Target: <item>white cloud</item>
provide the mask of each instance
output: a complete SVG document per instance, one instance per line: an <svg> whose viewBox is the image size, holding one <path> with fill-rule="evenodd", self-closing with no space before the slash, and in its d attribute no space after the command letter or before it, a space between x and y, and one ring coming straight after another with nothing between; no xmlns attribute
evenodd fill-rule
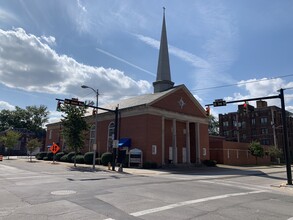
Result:
<svg viewBox="0 0 293 220"><path fill-rule="evenodd" d="M0 8L0 23L1 21L3 22L14 21L18 21L17 17L13 14Z"/></svg>
<svg viewBox="0 0 293 220"><path fill-rule="evenodd" d="M47 124L55 123L56 122L60 122L61 117L62 113L57 111L50 111L48 118L48 120Z"/></svg>
<svg viewBox="0 0 293 220"><path fill-rule="evenodd" d="M16 107L12 105L7 102L3 101L0 101L0 110L6 109L7 110L14 110L15 108Z"/></svg>
<svg viewBox="0 0 293 220"><path fill-rule="evenodd" d="M77 0L77 4L80 9L84 12L87 12L87 8L86 10L85 6L82 5L80 0Z"/></svg>
<svg viewBox="0 0 293 220"><path fill-rule="evenodd" d="M2 84L11 88L16 88L27 91L57 94L69 94L78 96L77 91L80 91L80 86L83 84L99 89L111 99L118 99L129 94L141 94L150 91L151 85L147 81L141 80L134 80L124 74L124 72L114 69L84 65L78 62L72 58L66 55L59 55L47 44L42 43L39 37L31 34L27 34L24 29L18 28L17 29L6 31L0 29L0 75ZM52 42L54 41L54 37L48 37Z"/></svg>
<svg viewBox="0 0 293 220"><path fill-rule="evenodd" d="M48 43L50 45L55 45L56 41L55 43L55 37L51 36L47 37L48 36L41 36L41 38L40 39L44 41L46 42L44 43Z"/></svg>
<svg viewBox="0 0 293 220"><path fill-rule="evenodd" d="M195 67L202 68L207 68L209 67L209 63L205 60L196 55L180 49L174 46L170 45L169 46L169 53L177 57ZM147 44L159 50L160 45L160 41L154 39L149 37L137 34L136 35L135 35L137 38L138 39Z"/></svg>
<svg viewBox="0 0 293 220"><path fill-rule="evenodd" d="M240 93L234 93L233 97L225 97L224 99L227 101L239 100L253 98L265 97L278 95L280 94L278 90L282 88L289 88L293 87L293 82L285 82L283 79L279 78L270 79L266 78L261 78L263 79L256 79L242 80L238 83L238 87L242 88L246 89L245 90L248 94L244 95ZM285 101L286 102L288 103L293 100L293 94L290 94L290 90L287 90L289 91L284 93ZM280 99L267 99L268 105L273 105L280 106ZM255 105L255 102L251 102L252 105ZM291 108L289 106L285 108L287 109Z"/></svg>

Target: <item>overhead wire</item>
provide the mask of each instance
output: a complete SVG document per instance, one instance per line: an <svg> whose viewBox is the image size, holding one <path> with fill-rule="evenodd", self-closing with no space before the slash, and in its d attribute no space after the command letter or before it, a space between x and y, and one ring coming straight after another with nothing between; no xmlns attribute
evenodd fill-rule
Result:
<svg viewBox="0 0 293 220"><path fill-rule="evenodd" d="M293 74L289 74L287 75L279 76L266 79L261 79L247 82L243 82L231 84L222 85L210 87L195 89L189 90L192 91L197 91L213 89L220 88L235 86L248 84L253 83L264 81L266 81L280 78L284 78L288 77L293 76Z"/></svg>

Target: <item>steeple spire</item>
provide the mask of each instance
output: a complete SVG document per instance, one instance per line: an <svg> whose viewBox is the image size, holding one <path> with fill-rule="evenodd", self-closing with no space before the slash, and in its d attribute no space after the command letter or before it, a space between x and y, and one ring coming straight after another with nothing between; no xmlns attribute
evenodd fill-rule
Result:
<svg viewBox="0 0 293 220"><path fill-rule="evenodd" d="M171 81L171 75L169 61L168 45L165 18L165 7L163 7L163 20L161 36L160 47L158 64L157 71L157 77L155 82L153 82L154 89L154 93L160 92L173 88L174 82Z"/></svg>

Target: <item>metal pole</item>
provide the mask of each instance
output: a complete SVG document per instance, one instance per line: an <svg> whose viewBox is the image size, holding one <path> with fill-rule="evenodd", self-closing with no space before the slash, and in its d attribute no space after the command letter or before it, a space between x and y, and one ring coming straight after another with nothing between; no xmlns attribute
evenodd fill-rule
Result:
<svg viewBox="0 0 293 220"><path fill-rule="evenodd" d="M98 99L99 93L98 89L94 92L96 92L96 104L97 110L96 108L95 123L95 145L93 147L93 170L95 170L96 158L96 151L98 146L98 156L99 154L98 136Z"/></svg>
<svg viewBox="0 0 293 220"><path fill-rule="evenodd" d="M288 185L292 185L292 180L291 165L290 150L289 152L288 141L287 131L286 114L285 106L284 95L284 89L280 89L280 97L281 101L282 115L283 133L284 137L284 152L286 161L287 179L287 183Z"/></svg>
<svg viewBox="0 0 293 220"><path fill-rule="evenodd" d="M99 92L97 88L96 90L91 87L84 85L82 85L81 88L88 89L90 89L96 93L96 104L95 108L97 109L95 117L95 143L93 145L93 170L95 170L96 158L96 153L98 142L98 108L99 110L98 104L98 100ZM87 106L90 107L94 107L92 106ZM98 152L99 154L99 150L98 148ZM55 99L58 100L60 99Z"/></svg>
<svg viewBox="0 0 293 220"><path fill-rule="evenodd" d="M117 140L118 136L118 107L116 107L115 112L115 121L114 136L114 140ZM113 156L112 167L112 171L115 171L116 162L117 148L115 148L117 147L113 148Z"/></svg>

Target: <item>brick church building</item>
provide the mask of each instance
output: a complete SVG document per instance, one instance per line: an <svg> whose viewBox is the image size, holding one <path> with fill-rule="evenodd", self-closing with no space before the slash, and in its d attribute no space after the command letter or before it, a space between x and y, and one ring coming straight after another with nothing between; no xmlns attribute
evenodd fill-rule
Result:
<svg viewBox="0 0 293 220"><path fill-rule="evenodd" d="M118 134L119 146L130 150L136 148L142 151L143 159L144 162L154 162L161 166L167 165L168 163L177 164L191 163L198 164L203 160L209 159L209 147L208 120L204 109L195 98L185 85L180 85L174 86L174 82L171 81L171 76L165 20L165 13L163 19L160 47L156 81L153 83L154 89L153 93L122 100L101 107L114 110L119 105ZM98 110L97 149L99 155L105 152L111 152L113 149L113 145L115 122L115 115L111 112L102 111ZM66 143L64 143L61 132L62 129L61 122L47 124L47 132L46 145L50 145L54 142L58 143L63 150L66 149ZM87 121L91 126L90 131L86 133L84 152L92 151L95 135L95 116L86 116Z"/></svg>

